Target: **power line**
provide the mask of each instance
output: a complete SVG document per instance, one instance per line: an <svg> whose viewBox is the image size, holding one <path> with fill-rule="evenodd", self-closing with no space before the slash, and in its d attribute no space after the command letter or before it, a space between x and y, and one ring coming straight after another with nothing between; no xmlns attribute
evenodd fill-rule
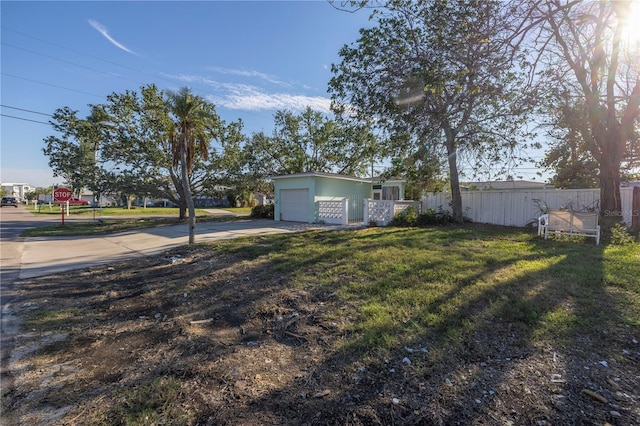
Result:
<svg viewBox="0 0 640 426"><path fill-rule="evenodd" d="M11 118L19 120L32 122L41 124L50 125L52 125L50 123L46 122L39 121L25 118L8 115L0 113L0 116Z"/></svg>
<svg viewBox="0 0 640 426"><path fill-rule="evenodd" d="M111 64L116 66L150 76L156 79L162 80L174 84L185 84L179 79L170 77L168 78L160 74L156 74L136 68L110 61L85 52L80 51L63 45L45 40L4 26L1 27L4 29L32 39L36 40L80 54L96 60ZM98 70L49 55L41 53L4 42L1 43L14 48L38 55L93 71L102 73L111 76L134 82L135 84L143 85L143 83ZM251 115L262 118L273 118L269 116L250 110L244 110L245 114ZM209 91L204 85L196 83L198 87L204 88L205 95ZM31 81L26 79L24 80Z"/></svg>
<svg viewBox="0 0 640 426"><path fill-rule="evenodd" d="M112 77L119 78L124 80L133 82L137 84L144 84L144 83L124 77L96 69L69 61L28 49L19 47L3 41L2 40L1 44L7 46L20 50L24 51L50 59L85 69L95 72L107 75Z"/></svg>
<svg viewBox="0 0 640 426"><path fill-rule="evenodd" d="M0 104L0 107L12 109L22 111L46 116L51 117L51 114L44 113L26 109L4 105Z"/></svg>
<svg viewBox="0 0 640 426"><path fill-rule="evenodd" d="M5 26L2 26L3 29L19 34L23 36L49 44L84 56L110 64L126 69L148 75L152 77L166 81L174 84L176 80L172 80L164 77L160 74L156 74L136 68L105 59L85 52L68 47L58 43L56 43L43 39L9 28ZM15 47L19 49L27 50L19 47Z"/></svg>
<svg viewBox="0 0 640 426"><path fill-rule="evenodd" d="M2 26L2 29L10 31L32 39L40 41L76 53L107 63L125 68L131 70L141 72L141 71L134 68L111 61L105 59L94 55L71 48L57 43L52 42L48 40L40 38L9 28L5 26Z"/></svg>
<svg viewBox="0 0 640 426"><path fill-rule="evenodd" d="M2 72L1 71L0 75L19 79L48 86L66 90L75 92L92 96L97 97L102 99L105 97L100 95L69 88L40 81L30 79L10 74Z"/></svg>

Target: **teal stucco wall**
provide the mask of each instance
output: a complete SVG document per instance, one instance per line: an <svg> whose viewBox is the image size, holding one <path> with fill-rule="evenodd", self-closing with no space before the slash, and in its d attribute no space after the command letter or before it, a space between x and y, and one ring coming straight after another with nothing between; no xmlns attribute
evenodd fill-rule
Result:
<svg viewBox="0 0 640 426"><path fill-rule="evenodd" d="M288 189L308 189L309 217L308 223L317 223L318 219L317 205L316 202L320 200L326 200L346 198L355 200L360 199L354 204L349 206L349 220L357 220L358 217L362 217L363 204L362 200L371 196L372 185L369 181L361 179L336 176L302 175L280 176L274 179L274 192L275 196L274 219L279 221L281 217L281 202L280 191Z"/></svg>

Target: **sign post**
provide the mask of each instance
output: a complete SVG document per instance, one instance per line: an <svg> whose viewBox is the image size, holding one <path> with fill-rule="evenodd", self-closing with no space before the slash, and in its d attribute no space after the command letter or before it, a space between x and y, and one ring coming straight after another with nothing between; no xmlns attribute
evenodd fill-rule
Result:
<svg viewBox="0 0 640 426"><path fill-rule="evenodd" d="M70 199L72 194L70 190L64 187L56 188L53 193L54 197L54 202L65 202L60 204L62 215L62 220L61 225L64 226L64 221L65 207L66 202Z"/></svg>

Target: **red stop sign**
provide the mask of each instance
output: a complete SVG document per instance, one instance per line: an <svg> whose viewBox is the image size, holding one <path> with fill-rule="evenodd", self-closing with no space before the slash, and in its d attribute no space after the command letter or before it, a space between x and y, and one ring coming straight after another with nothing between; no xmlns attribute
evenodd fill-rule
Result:
<svg viewBox="0 0 640 426"><path fill-rule="evenodd" d="M67 201L71 199L72 194L70 190L67 188L61 187L54 190L54 200L57 201Z"/></svg>

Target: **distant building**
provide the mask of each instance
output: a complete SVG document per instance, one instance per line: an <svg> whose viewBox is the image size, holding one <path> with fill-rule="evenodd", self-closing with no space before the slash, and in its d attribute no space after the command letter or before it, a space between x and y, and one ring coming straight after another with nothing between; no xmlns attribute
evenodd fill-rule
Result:
<svg viewBox="0 0 640 426"><path fill-rule="evenodd" d="M0 183L0 187L4 190L7 195L12 196L18 197L20 199L24 199L26 194L34 189L29 184L25 183Z"/></svg>
<svg viewBox="0 0 640 426"><path fill-rule="evenodd" d="M517 190L532 190L555 189L554 185L541 182L518 180L508 180L504 181L469 182L461 183L460 188L464 191L483 191L492 190L496 191Z"/></svg>

